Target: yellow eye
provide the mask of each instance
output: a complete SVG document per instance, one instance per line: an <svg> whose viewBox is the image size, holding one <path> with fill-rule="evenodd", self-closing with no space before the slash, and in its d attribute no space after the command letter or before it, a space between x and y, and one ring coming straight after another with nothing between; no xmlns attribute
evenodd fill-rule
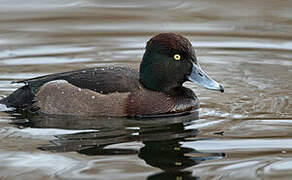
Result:
<svg viewBox="0 0 292 180"><path fill-rule="evenodd" d="M174 59L178 61L179 59L180 61L181 57L179 54L175 54L174 57Z"/></svg>

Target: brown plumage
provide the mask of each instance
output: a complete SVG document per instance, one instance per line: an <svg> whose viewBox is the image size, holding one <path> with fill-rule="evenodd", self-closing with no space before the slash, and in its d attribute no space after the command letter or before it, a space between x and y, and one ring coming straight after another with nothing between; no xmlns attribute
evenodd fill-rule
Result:
<svg viewBox="0 0 292 180"><path fill-rule="evenodd" d="M128 92L118 92L118 91L105 94L100 93L93 90L77 87L66 81L50 81L42 86L35 95L33 106L39 108L41 112L48 114L60 114L90 116L129 116L131 117L139 115L152 115L172 113L175 114L185 111L186 109L191 110L198 108L198 106L194 106L199 102L191 96L192 92L188 92L190 95L186 102L183 91L189 91L185 88L181 88L181 94L176 93L175 97L171 92L168 94L156 91L152 91L145 89L136 76L136 80L132 75L128 78L124 76L120 81L129 81L130 78L133 85L128 87Z"/></svg>
<svg viewBox="0 0 292 180"><path fill-rule="evenodd" d="M153 37L147 43L146 49L140 67L140 71L124 67L100 67L67 72L48 75L14 82L26 84L7 97L1 100L0 103L19 109L50 114L76 115L87 116L112 116L143 117L166 116L188 112L199 108L199 101L193 91L182 86L184 82L189 80L198 83L206 88L224 92L223 86L214 81L203 72L198 65L194 50L190 42L182 36L172 33L164 33Z"/></svg>

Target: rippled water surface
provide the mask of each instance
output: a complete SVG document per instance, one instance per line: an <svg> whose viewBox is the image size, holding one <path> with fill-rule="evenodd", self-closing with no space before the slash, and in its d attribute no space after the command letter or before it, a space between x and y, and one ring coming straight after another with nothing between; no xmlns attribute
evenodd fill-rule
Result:
<svg viewBox="0 0 292 180"><path fill-rule="evenodd" d="M200 64L210 75L226 86L223 94L202 89L191 83L185 83L201 98L201 110L189 116L161 119L140 120L105 118L88 118L48 116L33 116L6 111L5 107L0 105L0 179L134 179L173 179L177 180L192 179L292 179L292 1L273 1L267 0L251 1L211 1L207 0L195 1L136 1L50 0L35 1L3 0L0 6L0 96L6 96L18 87L9 83L14 80L28 78L51 73L90 67L112 65L138 67L143 53L145 44L150 37L161 32L176 32L189 38L195 47Z"/></svg>

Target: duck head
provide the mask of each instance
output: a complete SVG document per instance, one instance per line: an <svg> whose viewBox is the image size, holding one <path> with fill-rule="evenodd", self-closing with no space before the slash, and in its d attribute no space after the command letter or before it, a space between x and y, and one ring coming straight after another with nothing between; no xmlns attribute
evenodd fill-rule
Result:
<svg viewBox="0 0 292 180"><path fill-rule="evenodd" d="M198 63L196 58L195 51L191 44L189 40L182 36L172 33L162 33L164 34L159 34L150 39L147 43L146 48L142 61L140 65L140 80L143 85L149 89L156 91L161 91L165 92L177 87L180 87L186 81L190 81L195 83L203 87L208 89L213 90L224 92L223 86L218 83L207 75L201 68Z"/></svg>

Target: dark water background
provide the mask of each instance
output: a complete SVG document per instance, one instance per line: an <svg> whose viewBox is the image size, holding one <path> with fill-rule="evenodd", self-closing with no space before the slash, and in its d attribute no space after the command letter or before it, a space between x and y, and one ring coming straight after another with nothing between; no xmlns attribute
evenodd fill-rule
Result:
<svg viewBox="0 0 292 180"><path fill-rule="evenodd" d="M6 96L19 86L8 84L14 80L28 78L46 74L97 66L118 65L138 67L143 53L145 44L150 37L161 32L176 32L189 38L195 47L200 64L210 75L225 86L225 93L223 94L202 89L191 83L187 83L201 99L200 118L196 113L190 116L157 120L137 121L122 119L62 117L33 117L12 113L5 113L6 108L1 106L0 119L0 179L128 179L173 179L177 180L194 179L253 179L277 180L292 179L292 7L292 1L253 0L243 1L228 0L224 1L199 0L171 1L154 0L148 1L108 1L78 0L74 1L46 0L38 1L2 0L0 4L0 96Z"/></svg>

